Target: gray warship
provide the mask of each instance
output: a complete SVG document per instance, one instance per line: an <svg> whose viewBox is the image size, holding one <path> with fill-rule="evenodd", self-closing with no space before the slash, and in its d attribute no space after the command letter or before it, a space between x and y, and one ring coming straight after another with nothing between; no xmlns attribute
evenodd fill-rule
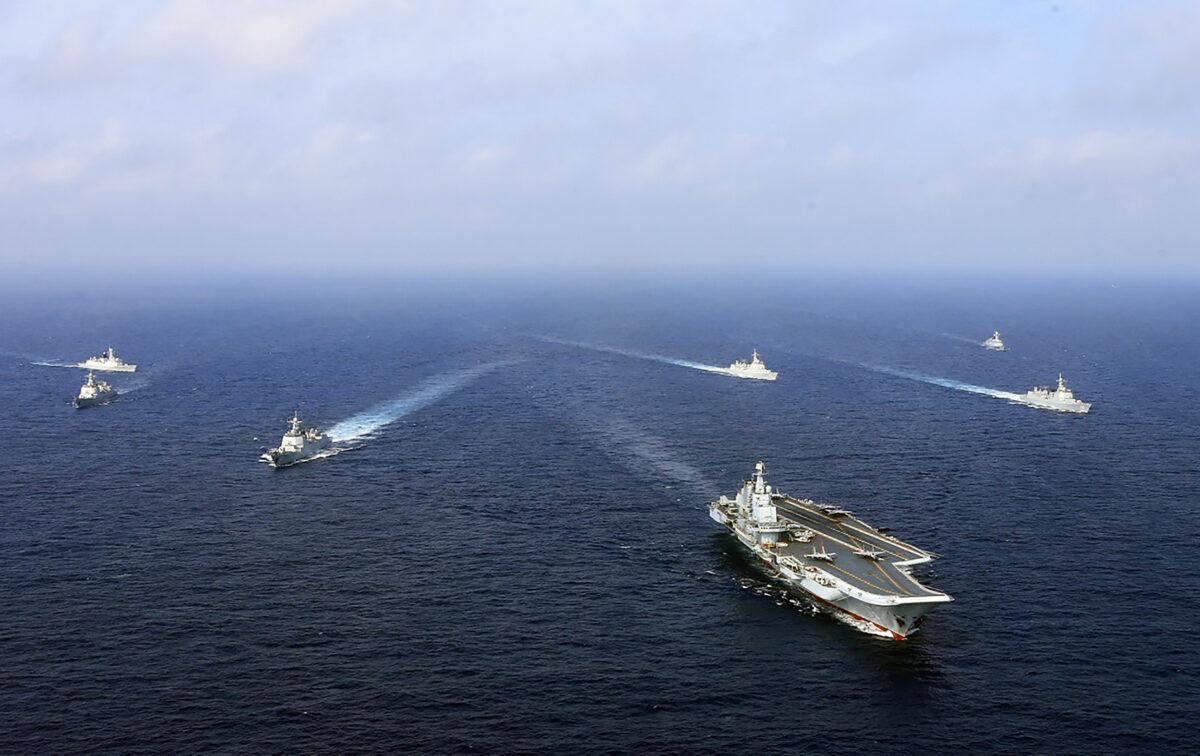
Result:
<svg viewBox="0 0 1200 756"><path fill-rule="evenodd" d="M120 357L116 356L114 349L110 346L105 352L98 356L90 357L84 361L76 364L76 367L92 370L112 372L136 372L137 365L124 362Z"/></svg>
<svg viewBox="0 0 1200 756"><path fill-rule="evenodd" d="M89 371L86 381L81 387L79 393L74 400L74 406L79 409L106 404L118 398L118 393L111 385L104 381L96 381L93 373Z"/></svg>
<svg viewBox="0 0 1200 756"><path fill-rule="evenodd" d="M904 640L915 632L923 616L938 605L953 601L949 595L922 585L911 573L911 566L932 561L934 554L898 540L863 522L844 509L783 495L766 483L764 462L758 461L752 478L744 483L734 500L723 496L708 505L711 519L727 528L768 570L856 629L889 640Z"/></svg>
<svg viewBox="0 0 1200 756"><path fill-rule="evenodd" d="M1017 395L1014 401L1036 408L1068 413L1085 414L1090 411L1091 403L1082 401L1076 398L1073 393L1065 384L1062 374L1060 372L1056 387L1052 390L1045 387L1034 387L1023 395Z"/></svg>
<svg viewBox="0 0 1200 756"><path fill-rule="evenodd" d="M277 468L294 464L330 447L332 442L327 434L315 428L305 426L295 412L287 430L283 436L279 447L270 450L261 455L259 461Z"/></svg>
<svg viewBox="0 0 1200 756"><path fill-rule="evenodd" d="M755 349L752 354L752 361L737 360L721 372L735 377L758 380L775 381L778 377L778 373L766 368Z"/></svg>

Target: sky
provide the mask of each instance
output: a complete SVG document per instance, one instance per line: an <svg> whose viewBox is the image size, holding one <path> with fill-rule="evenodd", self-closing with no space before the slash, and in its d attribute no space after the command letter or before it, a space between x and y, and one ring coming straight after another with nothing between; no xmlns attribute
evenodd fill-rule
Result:
<svg viewBox="0 0 1200 756"><path fill-rule="evenodd" d="M785 0L584 2L336 0L0 1L0 276L78 273L251 276L286 270L313 275L516 277L550 274L669 276L687 273L928 272L1200 276L1200 2L1153 1L866 2Z"/></svg>

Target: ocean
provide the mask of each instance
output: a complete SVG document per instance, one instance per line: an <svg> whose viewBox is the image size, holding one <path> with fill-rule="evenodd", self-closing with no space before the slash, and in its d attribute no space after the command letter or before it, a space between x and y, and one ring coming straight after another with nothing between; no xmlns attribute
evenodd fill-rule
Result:
<svg viewBox="0 0 1200 756"><path fill-rule="evenodd" d="M1200 291L1183 283L794 280L620 285L395 283L155 287L10 293L0 300L0 420L6 439L0 475L0 750L7 752L748 752L975 751L1005 753L1191 752L1200 689L1194 632L1200 624ZM760 458L778 489L837 504L940 557L916 574L956 600L929 613L920 632L903 644L872 638L812 610L762 573L706 514L708 500L735 492ZM139 371L106 377L125 393L112 405L77 412L70 404L84 373L38 363L74 362L111 345ZM255 461L282 433L294 410L339 439L339 453L276 471ZM1000 395L1054 382L1060 372L1093 413L1070 417L1011 404ZM697 369L747 357L756 347L778 382L743 381ZM991 354L977 344L998 328L1011 351Z"/></svg>

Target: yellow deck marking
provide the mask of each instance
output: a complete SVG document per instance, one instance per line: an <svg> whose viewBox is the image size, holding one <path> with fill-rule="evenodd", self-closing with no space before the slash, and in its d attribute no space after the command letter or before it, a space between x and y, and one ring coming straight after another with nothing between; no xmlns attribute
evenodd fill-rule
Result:
<svg viewBox="0 0 1200 756"><path fill-rule="evenodd" d="M845 541L823 532L815 532L816 536L824 538L827 540L853 550L862 548L852 542L854 537L847 533L841 532L850 542ZM831 563L824 563L827 565L850 577L851 579L856 580L871 586L886 593L888 589L871 581L864 577L855 574L838 567ZM883 566L877 561L871 560L876 568L903 594L909 596L917 595L910 589L906 589L899 584L892 576L887 573ZM905 560L904 556L884 549L884 551ZM803 562L806 564L811 563L811 560ZM923 588L922 593L928 590Z"/></svg>
<svg viewBox="0 0 1200 756"><path fill-rule="evenodd" d="M894 543L881 536L873 536L877 542L877 546L883 551L896 557L903 562L924 555L924 553L912 547L913 551L903 554L899 553L888 547L896 547ZM823 513L809 510L800 505L784 499L784 503L792 508L794 514L814 516L820 516L841 528L842 534L851 537L845 530L845 524ZM851 526L852 530L867 536L872 535L859 528Z"/></svg>
<svg viewBox="0 0 1200 756"><path fill-rule="evenodd" d="M829 567L848 576L853 580L866 584L878 590L886 593L887 589L882 586L876 584L872 581L849 572L839 567L832 563L826 563L818 567L820 569L825 567Z"/></svg>
<svg viewBox="0 0 1200 756"><path fill-rule="evenodd" d="M895 579L890 576L879 562L874 562L874 564L879 571L902 593L909 595L913 595L910 591L900 586Z"/></svg>
<svg viewBox="0 0 1200 756"><path fill-rule="evenodd" d="M850 528L865 535L878 539L884 545L896 546L910 552L914 556L923 554L923 551L903 542L889 540L880 534L874 535L851 524ZM819 516L845 529L846 525L844 521L830 516L819 510L810 510L800 503L783 497L780 501L813 516ZM906 559L910 557L890 551L889 552Z"/></svg>

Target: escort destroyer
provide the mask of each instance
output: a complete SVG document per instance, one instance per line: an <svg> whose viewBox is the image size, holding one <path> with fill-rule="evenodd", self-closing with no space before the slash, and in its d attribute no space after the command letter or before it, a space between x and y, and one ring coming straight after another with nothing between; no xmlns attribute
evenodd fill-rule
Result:
<svg viewBox="0 0 1200 756"><path fill-rule="evenodd" d="M994 331L992 335L983 342L982 341L982 346L989 350L996 351L1007 351L1007 348L1002 340L998 331Z"/></svg>
<svg viewBox="0 0 1200 756"><path fill-rule="evenodd" d="M889 640L904 640L917 631L921 619L928 611L953 600L949 595L922 585L911 573L912 566L932 561L935 555L886 534L839 508L789 496L773 490L766 482L764 462L759 461L752 476L732 500L724 496L708 505L711 519L726 527L771 573L802 592L843 621L864 632Z"/></svg>
<svg viewBox="0 0 1200 756"><path fill-rule="evenodd" d="M113 348L109 347L103 354L89 358L77 364L76 367L97 371L114 372L136 372L137 365L127 363L117 356Z"/></svg>
<svg viewBox="0 0 1200 756"><path fill-rule="evenodd" d="M1076 398L1071 390L1067 388L1060 372L1055 390L1044 387L1036 387L1028 391L1023 395L1017 395L1014 401L1036 408L1068 413L1085 414L1090 411L1091 403L1082 401Z"/></svg>
<svg viewBox="0 0 1200 756"><path fill-rule="evenodd" d="M89 371L86 381L81 387L79 393L74 400L74 406L79 409L106 404L118 398L118 393L111 385L104 381L96 381L93 373Z"/></svg>
<svg viewBox="0 0 1200 756"><path fill-rule="evenodd" d="M777 380L778 372L769 370L761 360L756 350L753 350L751 361L738 360L732 363L724 372L730 375L741 378L771 381Z"/></svg>
<svg viewBox="0 0 1200 756"><path fill-rule="evenodd" d="M270 450L261 455L259 461L277 468L294 464L329 448L332 442L328 435L318 429L306 426L298 417L298 412L289 422L289 427L283 436L279 447Z"/></svg>

